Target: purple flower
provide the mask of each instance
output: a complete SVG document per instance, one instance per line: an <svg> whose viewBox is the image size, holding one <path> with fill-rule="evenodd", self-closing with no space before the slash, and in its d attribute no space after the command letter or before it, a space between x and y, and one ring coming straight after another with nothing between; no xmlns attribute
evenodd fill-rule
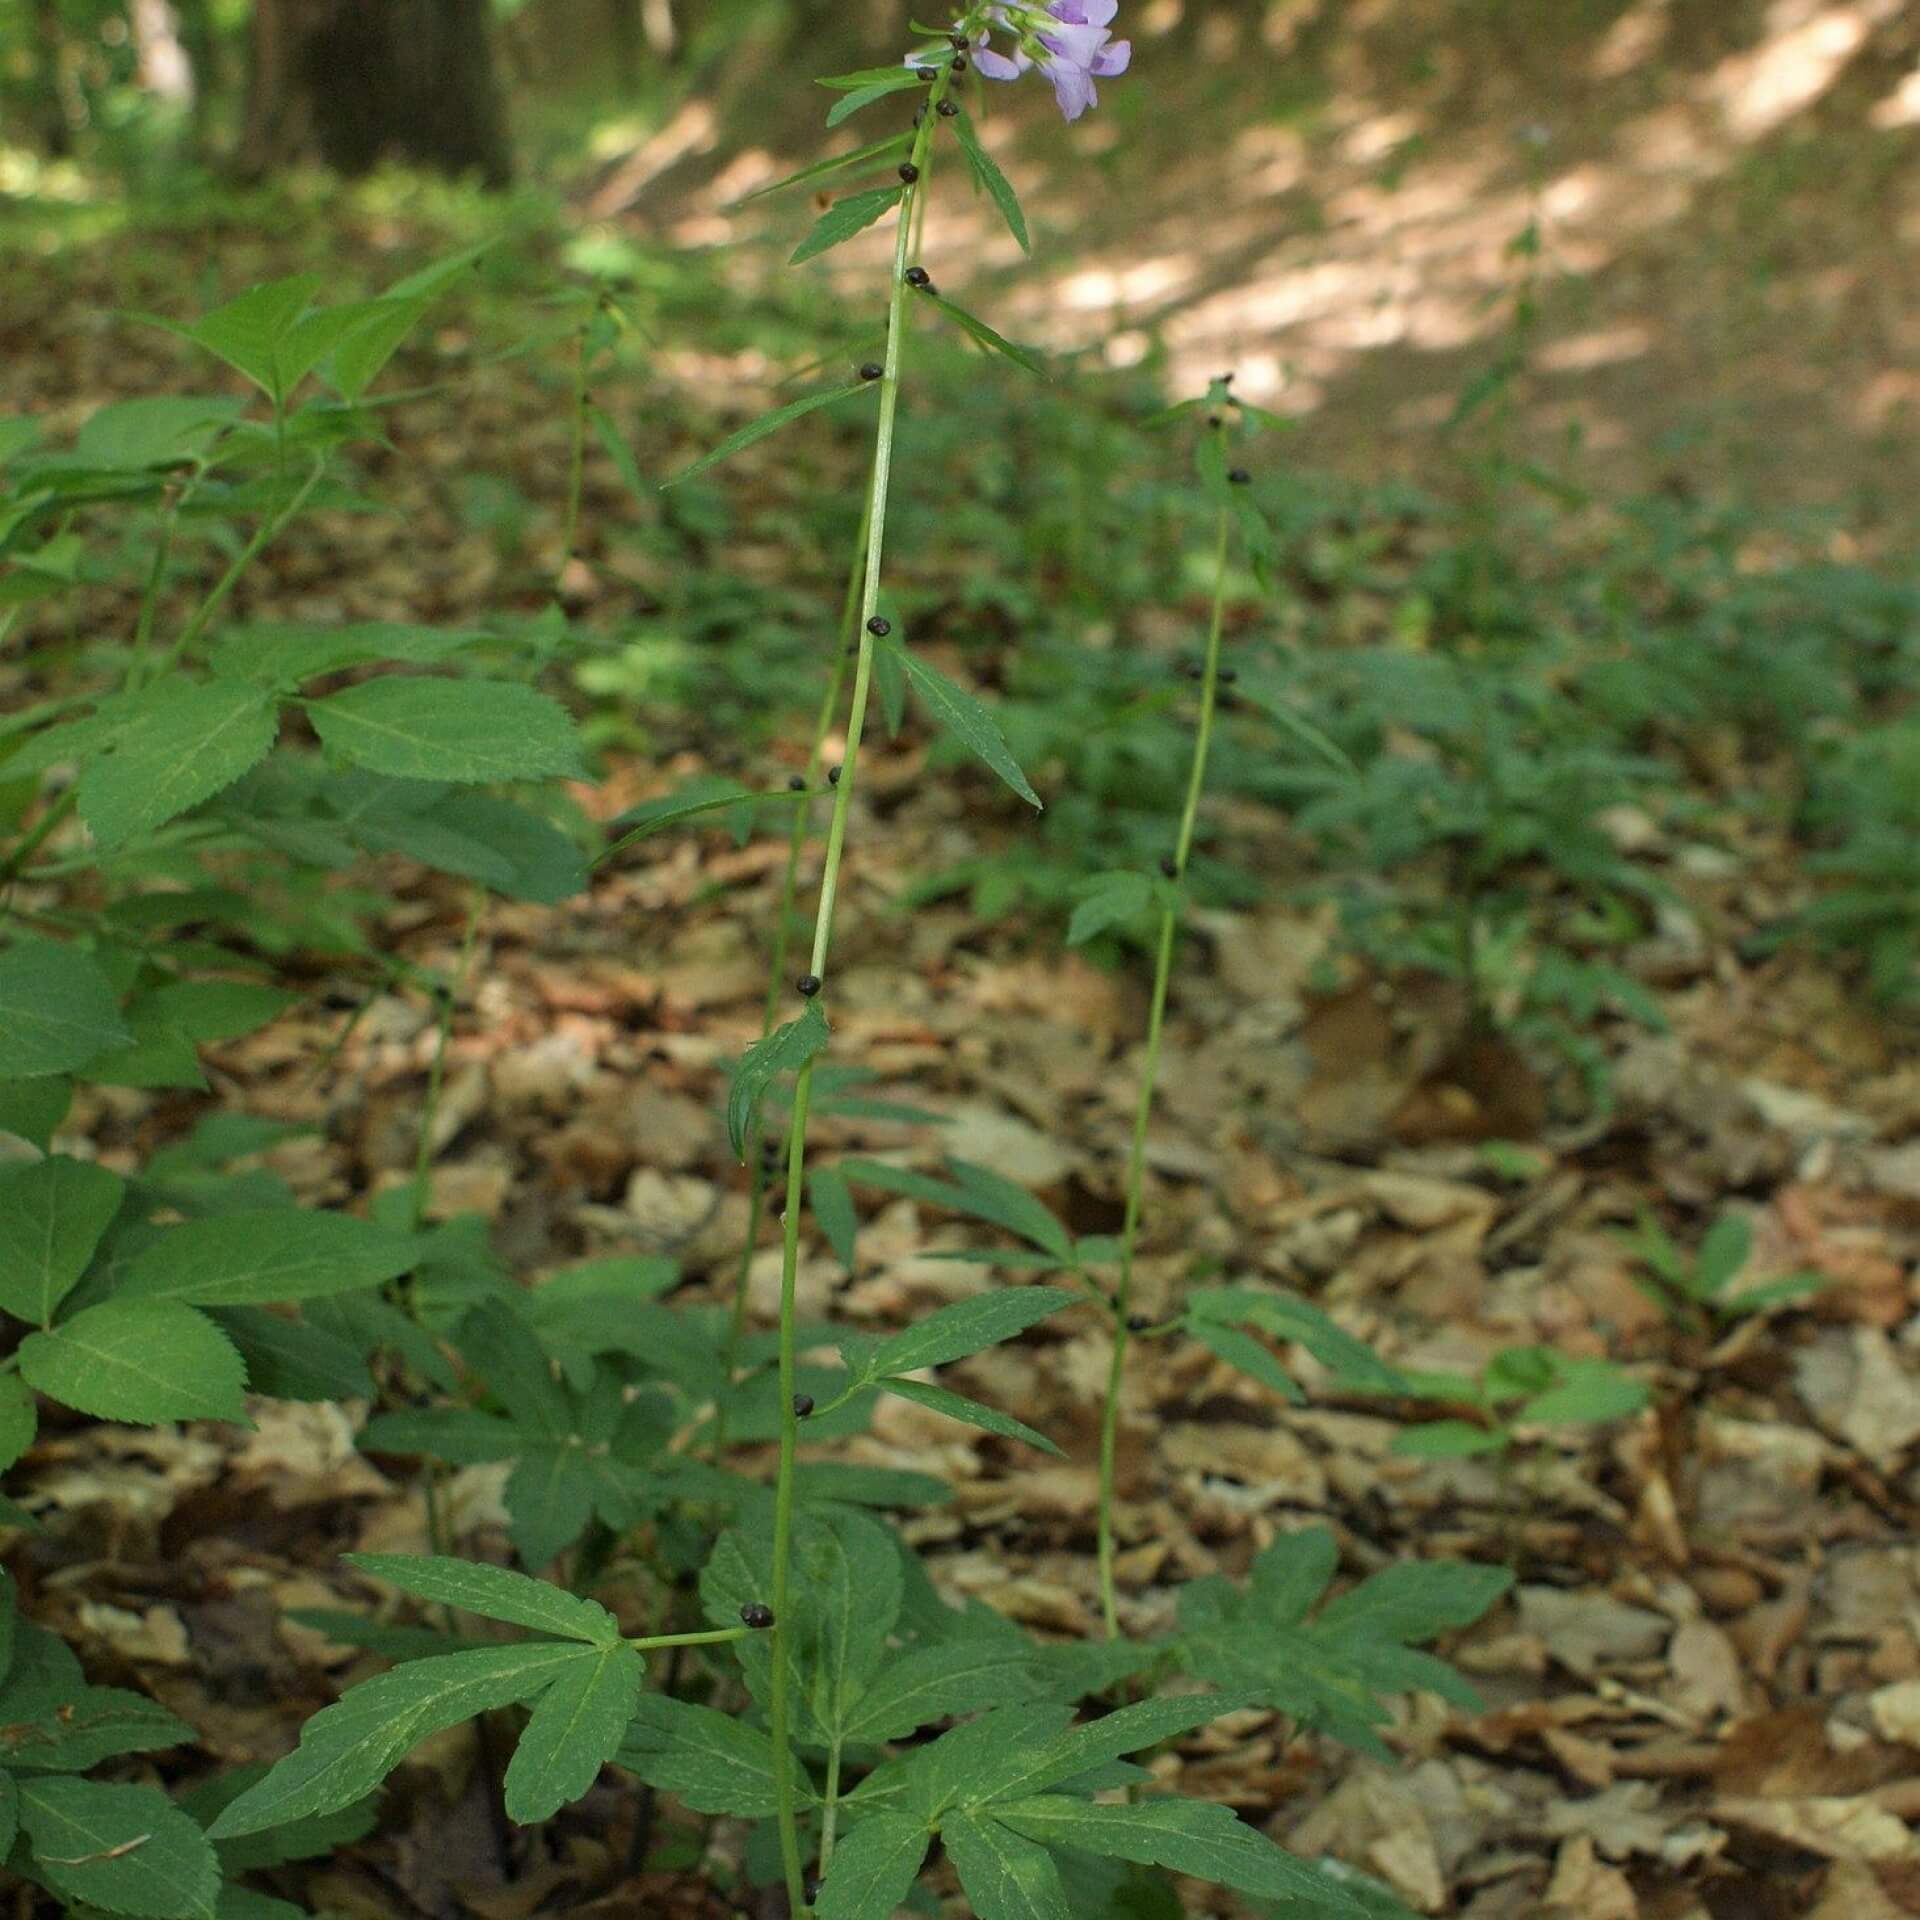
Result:
<svg viewBox="0 0 1920 1920"><path fill-rule="evenodd" d="M1112 40L1110 26L1118 9L1118 0L993 0L993 4L977 7L956 30L970 33L973 64L989 79L1012 82L1036 66L1049 78L1064 117L1070 122L1098 101L1095 78L1112 78L1128 70L1131 42ZM1009 54L995 49L990 42L995 31L1009 35L1014 43Z"/></svg>

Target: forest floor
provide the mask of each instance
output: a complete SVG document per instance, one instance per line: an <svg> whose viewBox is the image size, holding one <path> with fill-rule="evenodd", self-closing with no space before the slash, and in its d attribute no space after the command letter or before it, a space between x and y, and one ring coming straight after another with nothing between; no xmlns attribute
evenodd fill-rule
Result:
<svg viewBox="0 0 1920 1920"><path fill-rule="evenodd" d="M1249 1712L1157 1760L1169 1784L1233 1804L1290 1845L1365 1865L1419 1911L1489 1920L1879 1920L1920 1911L1920 1282L1920 1076L1909 1030L1874 1012L1849 978L1791 948L1758 957L1748 938L1802 891L1783 838L1751 824L1739 849L1648 820L1621 821L1685 909L1630 959L1671 1030L1606 1025L1611 1107L1551 1121L1526 1062L1464 1045L1452 990L1412 979L1313 990L1327 918L1284 903L1206 913L1176 983L1151 1152L1140 1283L1150 1312L1204 1268L1300 1289L1400 1363L1471 1371L1500 1348L1537 1341L1631 1365L1655 1395L1636 1421L1539 1435L1512 1471L1394 1457L1392 1409L1315 1393L1301 1410L1175 1342L1136 1348L1121 1423L1122 1620L1131 1632L1165 1628L1182 1582L1245 1565L1280 1529L1331 1522L1351 1575L1424 1553L1508 1562L1515 1593L1449 1650L1485 1698L1478 1714L1421 1701L1395 1727L1390 1768ZM1644 85L1646 126L1626 145L1570 109L1536 151L1485 133L1477 172L1442 122L1462 99L1435 76L1431 126L1371 110L1320 122L1344 175L1284 130L1240 145L1225 170L1247 198L1228 218L1217 159L1191 148L1191 179L1118 141L1072 277L1014 283L1032 318L1089 337L1159 315L1184 371L1236 364L1303 411L1299 458L1367 471L1407 462L1487 337L1535 199L1546 215L1542 273L1577 260L1585 283L1552 284L1523 416L1551 443L1577 409L1596 460L1634 463L1641 484L1702 470L1668 425L1710 446L1707 487L1766 453L1765 485L1884 533L1913 498L1911 248L1880 255L1798 211L1829 179L1817 131L1789 169L1716 43L1697 111L1755 131L1686 167L1681 114L1640 52L1592 87ZM529 1279L592 1252L667 1253L694 1298L730 1288L749 1204L716 1116L724 1061L757 1033L780 850L701 835L647 843L563 908L489 907L467 954L467 890L406 882L393 950L460 981L433 1165L433 1213L484 1216L502 1255ZM284 1613L370 1604L339 1553L428 1549L421 1483L354 1451L360 1408L262 1403L256 1431L50 1429L9 1489L48 1529L9 1553L31 1611L71 1636L103 1678L142 1686L193 1724L213 1761L260 1760L367 1663ZM989 1165L1039 1194L1080 1232L1111 1231L1139 1063L1145 985L955 902L898 913L908 882L1003 829L978 819L909 733L863 774L835 992L836 1042L945 1127L832 1122L822 1142ZM1092 1547L1102 1328L1075 1316L957 1370L958 1384L1048 1432L1066 1456L1045 1464L889 1400L852 1457L945 1476L955 1498L907 1523L942 1585L1061 1636L1099 1630ZM504 466L548 519L565 474L554 369L509 361L449 400L395 414L390 519L331 516L269 559L239 600L248 615L458 621L533 602L527 579L454 505L463 470ZM627 1870L635 1797L611 1783L541 1834L503 1834L486 1757L463 1731L424 1748L389 1799L381 1837L282 1883L317 1908L371 1916L718 1915L695 1872ZM317 1004L209 1057L219 1103L310 1127L264 1157L308 1203L348 1204L408 1176L434 1031L424 1001L381 994L349 1030ZM70 415L178 379L174 344L105 319L109 309L169 309L205 234L69 260L0 320L6 406ZM1711 1339L1672 1327L1639 1289L1622 1235L1646 1204L1704 1227L1729 1209L1752 1221L1756 1280L1811 1268L1822 1293ZM810 1243L799 1274L804 1312L890 1327L955 1296L966 1229L901 1199L866 1221L854 1275ZM1869 5L1773 11L1816 49L1853 18L1872 48L1788 112L1868 115L1913 61L1915 22ZM111 1162L180 1136L205 1103L115 1091L74 1118ZM703 769L725 750L706 742L617 770L580 802L601 818ZM223 280L294 270L341 241L313 232L220 236ZM463 1550L502 1551L499 1474L471 1468L443 1490ZM1228 829L1244 865L1280 879L1300 868L1284 822L1236 809ZM1863 160L1840 177L1875 220L1912 221L1914 178ZM1200 199L1211 218L1177 228L1197 255L1143 267L1138 242ZM1230 289L1273 208L1307 204L1326 214L1317 240L1292 221ZM1755 193L1804 256L1761 264L1746 221ZM769 1239L752 1267L755 1312L771 1310L779 1262ZM612 618L611 588L583 568L572 611ZM624 513L616 475L595 458L588 512ZM689 187L685 221L710 220L721 190ZM1513 65L1474 84L1527 103ZM1699 213L1663 212L1656 177Z"/></svg>

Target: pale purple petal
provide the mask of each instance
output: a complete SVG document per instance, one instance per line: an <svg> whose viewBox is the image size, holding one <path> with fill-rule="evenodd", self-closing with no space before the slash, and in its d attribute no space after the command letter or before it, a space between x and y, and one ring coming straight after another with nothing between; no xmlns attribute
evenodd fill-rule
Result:
<svg viewBox="0 0 1920 1920"><path fill-rule="evenodd" d="M1131 41L1119 41L1111 44L1101 50L1092 61L1090 71L1098 77L1114 77L1125 72L1130 64Z"/></svg>
<svg viewBox="0 0 1920 1920"><path fill-rule="evenodd" d="M1049 10L1055 19L1068 24L1088 24L1096 26L1108 26L1117 12L1118 0L1054 0Z"/></svg>
<svg viewBox="0 0 1920 1920"><path fill-rule="evenodd" d="M1071 123L1097 101L1097 93L1090 75L1084 67L1067 60L1056 60L1046 64L1045 71L1055 90L1057 103L1065 119Z"/></svg>
<svg viewBox="0 0 1920 1920"><path fill-rule="evenodd" d="M1110 36L1105 28L1086 25L1075 26L1064 24L1037 36L1041 44L1066 61L1083 68L1088 67Z"/></svg>
<svg viewBox="0 0 1920 1920"><path fill-rule="evenodd" d="M980 73L989 78L1002 81L1016 81L1032 64L1019 55L1012 58L987 48L980 48L973 54L973 63Z"/></svg>

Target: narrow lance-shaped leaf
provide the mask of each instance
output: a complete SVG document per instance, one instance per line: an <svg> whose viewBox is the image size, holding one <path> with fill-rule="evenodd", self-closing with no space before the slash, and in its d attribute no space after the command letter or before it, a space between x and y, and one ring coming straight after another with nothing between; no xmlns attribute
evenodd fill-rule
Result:
<svg viewBox="0 0 1920 1920"><path fill-rule="evenodd" d="M980 140L970 116L964 110L954 116L952 124L975 178L994 201L1023 252L1031 252L1029 232L1014 188Z"/></svg>
<svg viewBox="0 0 1920 1920"><path fill-rule="evenodd" d="M1018 795L1038 810L1043 804L1014 759L988 709L971 694L906 649L894 649L907 676L936 719L1005 782Z"/></svg>
<svg viewBox="0 0 1920 1920"><path fill-rule="evenodd" d="M932 1839L923 1822L904 1814L883 1813L870 1816L848 1833L835 1850L814 1909L816 1920L889 1920L914 1885Z"/></svg>
<svg viewBox="0 0 1920 1920"><path fill-rule="evenodd" d="M1064 1457L1062 1449L1041 1433L1012 1416L932 1384L894 1377L881 1383L881 1390L999 1437L1021 1442L1056 1457Z"/></svg>
<svg viewBox="0 0 1920 1920"><path fill-rule="evenodd" d="M810 413L865 391L878 384L857 380L844 386L813 394L763 415L729 436L706 454L662 483L662 489L677 485L725 460Z"/></svg>
<svg viewBox="0 0 1920 1920"><path fill-rule="evenodd" d="M1010 341L976 316L940 295L927 291L921 297L927 299L980 345L1000 354L1028 372L1044 377L1047 371L1044 361L1031 349Z"/></svg>
<svg viewBox="0 0 1920 1920"><path fill-rule="evenodd" d="M873 1376L891 1375L944 1365L1012 1338L1052 1314L1078 1302L1081 1296L1060 1287L1008 1287L944 1307L906 1330L887 1339L867 1356L867 1366Z"/></svg>
<svg viewBox="0 0 1920 1920"><path fill-rule="evenodd" d="M736 205L743 205L794 186L804 184L869 163L881 163L903 153L911 145L911 133L902 133L876 141L847 153L830 157L810 164L743 197Z"/></svg>
<svg viewBox="0 0 1920 1920"><path fill-rule="evenodd" d="M789 259L789 265L801 264L844 242L880 219L902 201L907 189L903 185L869 190L838 201L823 214Z"/></svg>
<svg viewBox="0 0 1920 1920"><path fill-rule="evenodd" d="M798 1072L827 1048L831 1031L818 1000L811 1000L802 1015L782 1025L747 1050L735 1070L727 1101L729 1135L736 1156L744 1162L748 1141L755 1128L760 1107L772 1082L784 1072Z"/></svg>
<svg viewBox="0 0 1920 1920"><path fill-rule="evenodd" d="M604 1607L553 1585L504 1568L441 1556L353 1554L346 1561L366 1574L434 1602L543 1633L600 1645L613 1645L621 1639L618 1623Z"/></svg>

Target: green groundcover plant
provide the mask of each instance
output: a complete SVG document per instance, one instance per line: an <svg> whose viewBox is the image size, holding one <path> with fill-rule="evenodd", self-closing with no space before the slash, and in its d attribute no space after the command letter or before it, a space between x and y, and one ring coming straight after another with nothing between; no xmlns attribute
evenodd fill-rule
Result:
<svg viewBox="0 0 1920 1920"><path fill-rule="evenodd" d="M1130 1292L1155 1068L1218 699L1229 550L1272 582L1273 539L1230 449L1260 418L1221 384L1172 416L1197 431L1199 483L1214 516L1212 605L1181 811L1159 868L1107 871L1083 893L1073 937L1141 923L1156 960L1146 1060L1119 1235L1078 1236L1026 1189L958 1159L939 1174L808 1150L816 1114L917 1116L869 1096L856 1063L830 1058L833 938L871 704L897 727L908 702L1024 803L1042 802L983 699L914 652L883 579L899 420L915 328L942 325L1023 380L1046 363L940 293L926 259L932 174L954 160L1024 249L1028 218L968 111L971 81L1042 73L1071 121L1129 64L1112 0L976 5L898 63L831 78L829 124L890 115L895 130L779 184L848 184L794 251L801 264L890 219L893 247L871 358L737 431L674 478L681 483L821 409L875 405L872 466L805 769L772 793L718 781L636 808L596 854L561 785L593 771L570 711L541 684L569 638L558 608L477 628L236 622L233 589L303 513L364 505L349 451L380 435L382 370L472 256L450 260L366 300L325 304L312 276L259 286L176 332L247 382L257 398L165 396L106 407L57 448L30 422L0 423L2 621L9 625L145 555L126 640L83 635L50 650L35 704L0 721L0 1305L21 1336L0 1372L0 1465L26 1453L44 1400L101 1420L246 1420L248 1395L376 1401L360 1444L386 1461L420 1460L435 1530L442 1467L501 1462L517 1570L452 1555L354 1557L356 1577L424 1605L422 1625L323 1610L302 1621L392 1663L313 1717L275 1765L219 1775L183 1797L90 1769L188 1742L185 1726L140 1697L90 1685L58 1637L0 1610L0 1827L11 1867L76 1913L251 1920L297 1911L248 1876L350 1844L373 1827L381 1785L423 1738L486 1714L513 1719L503 1805L515 1822L546 1821L617 1767L695 1815L746 1823L739 1871L819 1920L937 1911L930 1872L943 1861L978 1920L1182 1912L1174 1875L1214 1882L1277 1914L1392 1915L1398 1902L1339 1864L1298 1859L1228 1808L1161 1792L1143 1758L1225 1714L1258 1708L1378 1755L1396 1693L1472 1697L1428 1645L1480 1617L1508 1584L1502 1569L1410 1561L1337 1592L1338 1543L1324 1527L1281 1536L1239 1582L1195 1582L1165 1635L1123 1636L1114 1556L1113 1411L1130 1339L1190 1337L1290 1400L1302 1397L1280 1350L1297 1343L1354 1390L1404 1393L1408 1383L1314 1306L1253 1283L1195 1287L1166 1325L1141 1324ZM761 1034L731 1073L725 1125L749 1178L753 1219L731 1302L678 1302L669 1261L593 1259L523 1289L471 1221L425 1223L425 1169L457 981L412 970L381 952L372 859L398 855L472 888L471 932L491 895L553 905L646 836L725 819L782 821L789 840ZM944 1499L939 1480L799 1453L861 1430L889 1394L1036 1451L1054 1440L934 1376L1001 1341L1090 1308L1113 1342L1098 1476L1103 1641L1047 1643L980 1606L950 1606L887 1515ZM254 1158L288 1129L219 1113L130 1173L84 1158L65 1131L80 1087L206 1088L201 1048L253 1032L293 1003L294 961L321 955L365 989L423 992L439 1012L416 1174L359 1216L308 1208ZM801 1322L795 1292L805 1221L852 1266L862 1191L902 1194L979 1230L964 1260L1013 1274L887 1335ZM578 307L562 570L579 543L584 437L619 438L588 392L617 345L617 311L597 293ZM766 1210L782 1223L779 1325L751 1326L745 1280ZM790 934L819 808L828 808L810 934ZM593 1592L619 1557L625 1597L645 1618L619 1619ZM211 554L213 584L174 625L180 580ZM743 1450L773 1445L771 1485Z"/></svg>

